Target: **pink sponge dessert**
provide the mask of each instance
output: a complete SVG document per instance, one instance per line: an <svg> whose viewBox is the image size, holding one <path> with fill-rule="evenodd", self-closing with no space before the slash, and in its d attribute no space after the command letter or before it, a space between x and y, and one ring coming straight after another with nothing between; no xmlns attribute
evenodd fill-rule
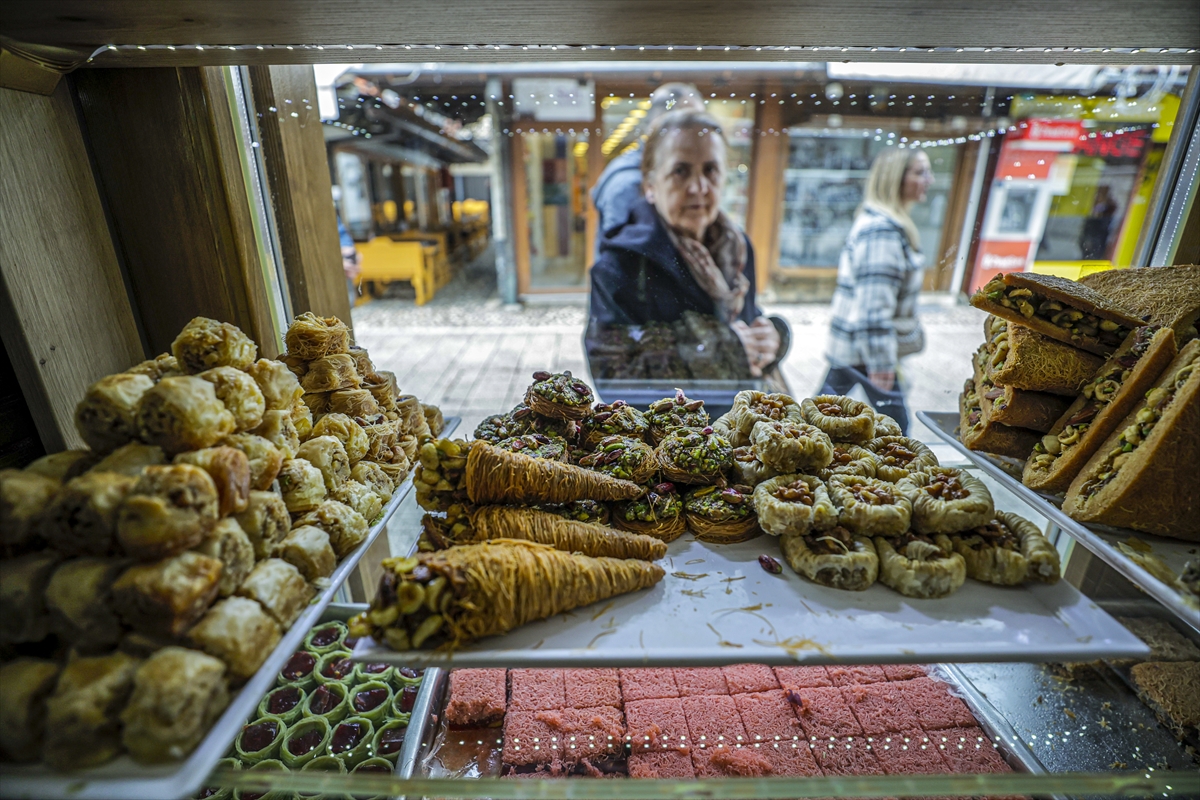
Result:
<svg viewBox="0 0 1200 800"><path fill-rule="evenodd" d="M794 688L816 688L829 687L833 685L824 666L805 666L801 667L774 667L774 672L781 687L785 689Z"/></svg>
<svg viewBox="0 0 1200 800"><path fill-rule="evenodd" d="M911 664L890 664L881 666L885 674L889 681L902 681L926 676L926 671L922 666Z"/></svg>
<svg viewBox="0 0 1200 800"><path fill-rule="evenodd" d="M680 694L673 675L674 670L667 668L621 668L619 672L620 689L625 702L636 700L674 698L678 698Z"/></svg>
<svg viewBox="0 0 1200 800"><path fill-rule="evenodd" d="M604 706L592 708L531 711L509 711L505 718L504 733L503 762L515 766L545 764L561 761L568 764L578 762L582 759L597 760L623 756L625 731L621 712L615 708Z"/></svg>
<svg viewBox="0 0 1200 800"><path fill-rule="evenodd" d="M799 776L820 774L810 750L809 743L782 691L775 690L761 693L750 693L733 695L750 742L748 748L761 754L771 763L773 775Z"/></svg>
<svg viewBox="0 0 1200 800"><path fill-rule="evenodd" d="M508 707L510 711L533 711L565 708L565 695L563 671L559 669L511 669L508 674L509 680L509 700Z"/></svg>
<svg viewBox="0 0 1200 800"><path fill-rule="evenodd" d="M912 729L920 727L917 717L902 697L900 692L893 683L876 683L841 688L842 695L858 721L864 734L870 735Z"/></svg>
<svg viewBox="0 0 1200 800"><path fill-rule="evenodd" d="M810 742L812 755L817 765L825 775L862 775L883 774L883 769L864 737L849 737L835 741L824 741Z"/></svg>
<svg viewBox="0 0 1200 800"><path fill-rule="evenodd" d="M993 773L1012 772L1011 768L982 730L975 726L931 731L928 734L952 773Z"/></svg>
<svg viewBox="0 0 1200 800"><path fill-rule="evenodd" d="M505 715L506 669L458 669L450 672L450 698L446 706L445 714L449 725L456 728L485 727L500 721Z"/></svg>
<svg viewBox="0 0 1200 800"><path fill-rule="evenodd" d="M728 774L734 774L711 762L711 755L739 749L750 742L733 698L728 696L695 696L682 698L681 703L688 727L690 747L697 776L704 777Z"/></svg>
<svg viewBox="0 0 1200 800"><path fill-rule="evenodd" d="M691 779L695 777L692 761L689 754L680 752L659 752L639 753L635 752L628 757L628 770L631 778L666 778Z"/></svg>
<svg viewBox="0 0 1200 800"><path fill-rule="evenodd" d="M861 737L863 733L862 728L842 696L840 689L834 687L812 689L786 690L785 696L794 707L794 711L802 727L810 740L820 741L850 736Z"/></svg>
<svg viewBox="0 0 1200 800"><path fill-rule="evenodd" d="M620 707L622 698L618 673L617 669L563 669L563 675L565 694L565 708L583 708L599 706Z"/></svg>
<svg viewBox="0 0 1200 800"><path fill-rule="evenodd" d="M831 666L826 668L831 680L835 686L847 686L856 684L879 683L889 680L881 667L873 665L854 665L852 666Z"/></svg>
<svg viewBox="0 0 1200 800"><path fill-rule="evenodd" d="M688 727L680 700L676 698L632 701L626 702L624 707L628 741L631 753L640 753L689 749Z"/></svg>
<svg viewBox="0 0 1200 800"><path fill-rule="evenodd" d="M779 688L779 683L770 667L759 664L741 664L732 666L723 667L722 671L730 694L761 692Z"/></svg>
<svg viewBox="0 0 1200 800"><path fill-rule="evenodd" d="M693 751L693 762L697 777L763 777L775 775L774 767L770 759L762 752L744 748L726 748L709 752Z"/></svg>
<svg viewBox="0 0 1200 800"><path fill-rule="evenodd" d="M940 755L938 745L930 735L919 729L910 730L873 737L872 748L885 773L891 775L908 775L946 773L950 770Z"/></svg>
<svg viewBox="0 0 1200 800"><path fill-rule="evenodd" d="M681 668L673 670L675 681L679 689L681 697L708 695L729 695L729 690L721 668Z"/></svg>
<svg viewBox="0 0 1200 800"><path fill-rule="evenodd" d="M962 700L950 694L946 683L927 677L923 677L907 681L893 683L919 720L920 726L926 730L938 730L959 727L976 727L976 721L970 710Z"/></svg>

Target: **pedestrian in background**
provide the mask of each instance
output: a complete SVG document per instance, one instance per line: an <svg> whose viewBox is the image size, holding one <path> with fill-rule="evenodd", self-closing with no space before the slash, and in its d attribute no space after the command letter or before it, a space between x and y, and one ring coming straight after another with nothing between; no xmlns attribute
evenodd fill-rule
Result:
<svg viewBox="0 0 1200 800"><path fill-rule="evenodd" d="M917 317L917 300L923 283L924 259L920 251L920 237L908 209L924 200L933 178L929 157L921 149L889 148L879 153L872 164L861 203L839 260L827 356L830 365L820 393L847 395L855 385L861 385L875 410L893 418L907 435L909 418L899 374L900 359L924 349L924 332Z"/></svg>

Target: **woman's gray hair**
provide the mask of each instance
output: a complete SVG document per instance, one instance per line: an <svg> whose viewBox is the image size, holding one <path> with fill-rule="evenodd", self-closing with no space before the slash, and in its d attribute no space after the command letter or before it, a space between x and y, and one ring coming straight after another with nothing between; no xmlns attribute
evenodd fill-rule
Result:
<svg viewBox="0 0 1200 800"><path fill-rule="evenodd" d="M644 142L641 169L644 180L650 176L657 164L657 151L663 139L672 131L683 130L699 130L704 135L714 135L720 137L722 143L727 145L726 137L719 121L706 111L688 110L679 110L668 112L657 118L651 125Z"/></svg>

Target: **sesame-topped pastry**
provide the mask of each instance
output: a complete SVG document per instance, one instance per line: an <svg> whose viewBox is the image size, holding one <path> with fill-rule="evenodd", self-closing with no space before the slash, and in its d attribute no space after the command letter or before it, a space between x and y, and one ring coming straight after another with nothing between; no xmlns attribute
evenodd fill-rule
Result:
<svg viewBox="0 0 1200 800"><path fill-rule="evenodd" d="M570 370L555 374L544 371L533 372L534 383L528 388L525 397L525 402L535 413L556 419L569 420L581 420L590 414L594 396L590 387L570 374Z"/></svg>
<svg viewBox="0 0 1200 800"><path fill-rule="evenodd" d="M584 455L579 461L580 466L641 484L651 480L659 468L654 450L643 441L614 435L601 439L593 452Z"/></svg>
<svg viewBox="0 0 1200 800"><path fill-rule="evenodd" d="M911 517L911 502L898 492L895 486L879 480L858 476L832 476L827 486L830 497L838 511L839 523L856 533L867 535L899 535L908 530Z"/></svg>
<svg viewBox="0 0 1200 800"><path fill-rule="evenodd" d="M755 423L750 435L751 443L760 460L771 468L784 472L819 469L829 466L832 456L832 444L827 434L817 427L807 423L785 420L781 421L760 421Z"/></svg>
<svg viewBox="0 0 1200 800"><path fill-rule="evenodd" d="M954 533L986 524L994 516L994 505L989 491L980 480L964 470L939 466L913 471L896 483L896 489L912 503L912 529L924 534Z"/></svg>
<svg viewBox="0 0 1200 800"><path fill-rule="evenodd" d="M715 486L703 486L688 492L684 501L685 515L688 527L698 540L711 543L731 543L749 540L761 534L754 507L752 490L748 487L738 486L722 488Z"/></svg>
<svg viewBox="0 0 1200 800"><path fill-rule="evenodd" d="M667 435L658 446L655 452L663 475L672 481L688 484L725 484L724 474L732 464L732 448L727 440L713 433L709 426L699 430L680 428Z"/></svg>
<svg viewBox="0 0 1200 800"><path fill-rule="evenodd" d="M772 535L796 534L803 535L815 530L830 528L837 524L838 512L829 497L827 489L819 479L808 475L790 474L779 476L760 483L754 490L754 504L763 530Z"/></svg>
<svg viewBox="0 0 1200 800"><path fill-rule="evenodd" d="M543 458L558 461L567 461L567 442L559 437L540 434L527 434L504 439L494 444L497 448L508 451L521 453L537 458Z"/></svg>
<svg viewBox="0 0 1200 800"><path fill-rule="evenodd" d="M746 390L736 393L729 416L734 435L738 438L734 440L738 446L750 443L750 436L756 422L782 422L803 423L804 419L800 405L790 396L778 393L769 394L757 391Z"/></svg>
<svg viewBox="0 0 1200 800"><path fill-rule="evenodd" d="M692 429L701 429L708 426L710 415L704 410L704 400L692 400L686 397L681 389L676 389L675 397L661 399L651 404L645 417L649 427L650 442L657 445L671 432L681 428Z"/></svg>
<svg viewBox="0 0 1200 800"><path fill-rule="evenodd" d="M664 482L653 486L642 496L618 506L612 516L612 523L614 527L624 530L649 535L668 543L675 540L686 531L686 523L683 511L683 500L672 483Z"/></svg>
<svg viewBox="0 0 1200 800"><path fill-rule="evenodd" d="M593 448L604 437L616 435L632 439L644 440L648 434L649 424L645 416L637 409L621 400L617 400L610 404L600 404L596 405L591 416L587 417L581 425L584 447Z"/></svg>
<svg viewBox="0 0 1200 800"><path fill-rule="evenodd" d="M833 441L861 444L875 438L875 413L871 407L864 403L839 395L819 395L802 401L801 407L804 418L808 423L816 426L827 433Z"/></svg>
<svg viewBox="0 0 1200 800"><path fill-rule="evenodd" d="M912 438L900 436L887 436L874 439L865 445L865 449L874 453L876 460L876 477L881 480L893 483L907 476L909 472L928 467L939 466L935 455L922 443Z"/></svg>

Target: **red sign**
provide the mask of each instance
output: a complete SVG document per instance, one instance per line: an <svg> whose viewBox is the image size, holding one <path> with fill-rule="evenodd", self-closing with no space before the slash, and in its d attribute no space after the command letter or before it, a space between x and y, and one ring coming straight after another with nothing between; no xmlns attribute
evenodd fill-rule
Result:
<svg viewBox="0 0 1200 800"><path fill-rule="evenodd" d="M1090 134L1081 138L1074 148L1076 154L1113 160L1120 159L1136 159L1140 157L1148 139L1148 131L1143 128L1119 133L1111 132L1103 132Z"/></svg>
<svg viewBox="0 0 1200 800"><path fill-rule="evenodd" d="M1009 139L1025 139L1037 141L1066 141L1077 142L1083 134L1083 127L1081 121L1075 120L1035 119L1028 119L1018 124L1017 130L1009 134Z"/></svg>
<svg viewBox="0 0 1200 800"><path fill-rule="evenodd" d="M1046 180L1059 153L1054 151L1010 149L1006 147L1002 150L996 172L996 178L1001 179L1011 179Z"/></svg>
<svg viewBox="0 0 1200 800"><path fill-rule="evenodd" d="M1002 241L984 240L980 242L975 271L968 291L974 292L983 286L997 274L1024 271L1029 258L1032 242L1027 240L1019 241Z"/></svg>

